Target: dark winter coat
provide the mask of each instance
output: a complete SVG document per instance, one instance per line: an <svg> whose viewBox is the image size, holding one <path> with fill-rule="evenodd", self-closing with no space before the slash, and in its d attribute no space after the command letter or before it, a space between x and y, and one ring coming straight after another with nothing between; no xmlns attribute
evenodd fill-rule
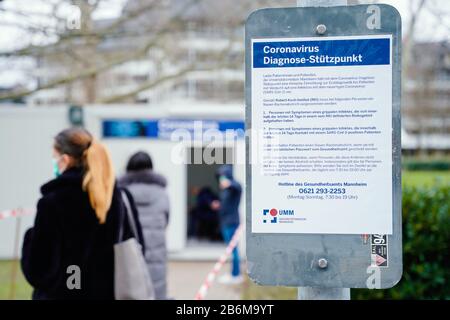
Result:
<svg viewBox="0 0 450 320"><path fill-rule="evenodd" d="M115 186L112 202L105 224L100 224L90 204L87 193L82 190L83 172L81 168L72 168L67 170L59 177L49 182L41 187L42 198L38 202L34 226L26 232L23 245L21 265L24 274L29 283L34 287L33 299L114 299L114 259L113 246L117 239L120 215L124 213L120 190ZM67 285L68 278L75 273L69 270L69 266L76 266L80 268L81 289L69 289ZM133 202L128 193L139 231L138 239L144 244L142 237L141 228ZM132 236L128 223L124 223L124 240Z"/></svg>
<svg viewBox="0 0 450 320"><path fill-rule="evenodd" d="M218 170L216 174L217 178L224 176L230 180L231 184L228 188L220 190L220 202L221 204L219 212L221 226L224 227L236 225L240 223L239 209L240 199L241 201L242 188L240 184L233 178L232 169L231 165L222 165Z"/></svg>
<svg viewBox="0 0 450 320"><path fill-rule="evenodd" d="M166 228L169 220L169 199L165 189L166 185L166 179L162 176L150 170L130 171L119 180L120 185L128 189L132 195L136 204L140 220L142 224L144 238L146 243L146 260L154 286L156 299L167 299L167 284L166 280L167 274Z"/></svg>

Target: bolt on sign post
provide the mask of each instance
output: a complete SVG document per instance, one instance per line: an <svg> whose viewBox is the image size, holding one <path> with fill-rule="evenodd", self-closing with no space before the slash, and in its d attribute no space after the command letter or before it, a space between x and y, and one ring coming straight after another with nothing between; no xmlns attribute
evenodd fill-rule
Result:
<svg viewBox="0 0 450 320"><path fill-rule="evenodd" d="M401 194L401 120L400 116L401 68L401 17L394 7L382 4L346 6L346 1L300 1L301 7L256 10L248 18L246 24L246 126L251 132L246 141L247 164L246 191L248 276L258 284L300 287L299 297L309 299L349 299L349 288L383 289L392 287L400 280L402 273Z"/></svg>

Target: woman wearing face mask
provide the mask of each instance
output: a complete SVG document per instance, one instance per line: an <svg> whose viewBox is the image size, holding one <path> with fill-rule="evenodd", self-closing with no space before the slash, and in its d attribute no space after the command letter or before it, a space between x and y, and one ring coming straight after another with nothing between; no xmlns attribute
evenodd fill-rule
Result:
<svg viewBox="0 0 450 320"><path fill-rule="evenodd" d="M34 289L33 299L114 299L114 259L113 246L117 239L120 216L123 212L121 192L116 186L114 172L108 151L102 144L94 139L88 131L80 128L71 128L61 132L54 138L53 163L56 178L41 186L42 197L38 203L34 227L28 230L24 240L21 263L24 275ZM127 192L138 229L138 240L143 244L141 229L136 209L130 196ZM124 240L132 236L129 224L124 223Z"/></svg>

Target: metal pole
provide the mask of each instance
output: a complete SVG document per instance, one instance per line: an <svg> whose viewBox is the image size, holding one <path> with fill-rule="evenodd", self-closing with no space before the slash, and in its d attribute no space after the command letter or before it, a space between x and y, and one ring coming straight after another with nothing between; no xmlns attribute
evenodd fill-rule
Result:
<svg viewBox="0 0 450 320"><path fill-rule="evenodd" d="M302 287L298 287L298 300L350 300L350 288L320 288Z"/></svg>
<svg viewBox="0 0 450 320"><path fill-rule="evenodd" d="M320 288L302 287L298 287L298 300L350 300L350 288ZM343 6L348 5L347 0L297 0L297 7L316 7L339 6Z"/></svg>

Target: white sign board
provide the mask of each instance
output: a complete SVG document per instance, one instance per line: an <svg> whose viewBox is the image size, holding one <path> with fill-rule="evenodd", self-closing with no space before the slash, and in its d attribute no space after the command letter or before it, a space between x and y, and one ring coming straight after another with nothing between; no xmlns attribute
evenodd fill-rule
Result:
<svg viewBox="0 0 450 320"><path fill-rule="evenodd" d="M358 234L393 234L392 148L392 35L370 35L337 37L252 39L252 57L251 80L252 99L251 106L252 128L260 139L250 150L251 167L252 233Z"/></svg>

